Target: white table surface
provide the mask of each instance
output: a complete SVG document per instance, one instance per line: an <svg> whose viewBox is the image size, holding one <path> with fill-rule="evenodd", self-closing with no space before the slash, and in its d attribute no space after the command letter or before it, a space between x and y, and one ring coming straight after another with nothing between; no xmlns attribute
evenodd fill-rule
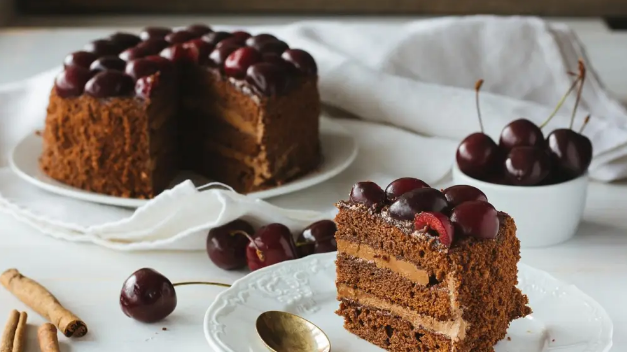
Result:
<svg viewBox="0 0 627 352"><path fill-rule="evenodd" d="M94 246L56 241L5 215L0 213L0 271L14 266L25 274L41 282L59 297L65 305L86 321L91 330L85 338L70 341L60 337L63 352L118 351L208 351L202 330L202 320L205 310L222 288L199 286L177 288L179 304L174 314L163 322L152 325L139 324L123 315L118 304L119 291L123 282L130 273L141 267L153 267L175 281L200 280L230 282L244 275L215 269L204 252L168 252L130 253L116 252ZM525 263L546 271L563 280L575 284L605 307L614 323L614 351L627 351L627 304L624 297L627 290L627 223L625 219L627 207L627 183L611 184L592 183L590 187L584 222L574 240L552 248L522 250L522 256ZM18 80L59 64L64 55L87 41L110 31L96 28L25 28L0 29L0 83ZM588 50L592 63L610 90L627 102L627 33L609 33L600 21L574 21L568 21L578 32ZM15 308L29 310L31 323L39 324L44 321L4 290L0 290L0 324L4 323L9 311ZM171 24L192 22L199 19L164 19L138 22L129 18L116 20L130 27L149 22ZM30 325L27 352L37 352L35 326ZM289 18L278 18L259 22L287 22ZM104 24L83 19L71 23ZM223 18L210 23L235 23ZM241 22L250 25L257 20L248 18ZM61 20L51 19L49 25L58 25ZM21 24L32 25L32 19L26 19ZM280 198L274 201L281 204Z"/></svg>

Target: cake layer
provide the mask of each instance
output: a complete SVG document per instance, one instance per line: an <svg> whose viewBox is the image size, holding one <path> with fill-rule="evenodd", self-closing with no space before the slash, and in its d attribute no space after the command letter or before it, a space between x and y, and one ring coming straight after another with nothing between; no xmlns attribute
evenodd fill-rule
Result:
<svg viewBox="0 0 627 352"><path fill-rule="evenodd" d="M379 268L375 264L349 256L338 251L337 264L337 278L338 290L340 286L360 290L389 302L407 307L418 313L431 316L439 320L450 320L454 318L451 306L451 300L445 282L434 286L419 285L404 277L399 275L388 269Z"/></svg>
<svg viewBox="0 0 627 352"><path fill-rule="evenodd" d="M440 351L444 351L448 352L452 351L453 344L451 340L440 334L434 333L413 324L389 311L363 305L350 300L342 300L337 314L344 317L345 321L344 326L347 330L366 340L392 352Z"/></svg>
<svg viewBox="0 0 627 352"><path fill-rule="evenodd" d="M368 246L378 251L386 253L390 257L395 257L414 264L418 268L425 270L438 281L443 281L447 273L451 270L450 261L446 252L439 250L439 244L436 239L426 234L420 236L408 234L399 228L389 223L379 216L375 216L368 211L357 207L353 209L348 206L340 205L340 210L336 217L336 223L338 223L338 230L336 234L336 239Z"/></svg>

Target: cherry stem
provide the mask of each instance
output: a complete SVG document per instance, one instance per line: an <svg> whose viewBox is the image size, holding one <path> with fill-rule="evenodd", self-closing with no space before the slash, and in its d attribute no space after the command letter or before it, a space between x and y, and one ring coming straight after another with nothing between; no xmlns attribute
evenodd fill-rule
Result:
<svg viewBox="0 0 627 352"><path fill-rule="evenodd" d="M582 59L579 59L578 64L579 73L578 78L579 76L580 81L576 97L576 99L571 118L570 127L568 127L572 130L576 113L578 106L580 102L582 91L584 84L586 76L586 71L584 63Z"/></svg>
<svg viewBox="0 0 627 352"><path fill-rule="evenodd" d="M587 125L591 117L589 114L585 119L580 129L579 134L582 134L583 131Z"/></svg>
<svg viewBox="0 0 627 352"><path fill-rule="evenodd" d="M256 253L260 261L263 262L265 261L265 256L264 254L255 242L253 238L247 233L245 231L239 230L234 230L229 232L230 236L241 235L246 236L255 248L256 249Z"/></svg>
<svg viewBox="0 0 627 352"><path fill-rule="evenodd" d="M562 97L553 111L550 115L539 127L541 129L547 125L550 121L557 113L560 109L568 96L576 87L581 78L579 76L572 84L569 89Z"/></svg>
<svg viewBox="0 0 627 352"><path fill-rule="evenodd" d="M480 79L476 82L475 86L476 96L476 106L481 132L484 133L484 130L480 108L479 97L479 92L484 82L484 79Z"/></svg>
<svg viewBox="0 0 627 352"><path fill-rule="evenodd" d="M212 282L183 282L179 283L174 283L173 286L175 287L179 286L194 285L208 285L213 286L228 287L226 288L231 287L231 285L222 283Z"/></svg>

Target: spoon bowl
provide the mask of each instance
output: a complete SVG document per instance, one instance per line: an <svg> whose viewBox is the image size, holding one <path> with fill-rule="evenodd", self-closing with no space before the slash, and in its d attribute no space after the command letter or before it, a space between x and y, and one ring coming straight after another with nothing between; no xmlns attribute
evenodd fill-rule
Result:
<svg viewBox="0 0 627 352"><path fill-rule="evenodd" d="M268 311L261 314L256 321L256 329L259 336L266 346L273 352L331 352L331 346L329 338L319 327L307 320L299 316L290 313L279 311Z"/></svg>

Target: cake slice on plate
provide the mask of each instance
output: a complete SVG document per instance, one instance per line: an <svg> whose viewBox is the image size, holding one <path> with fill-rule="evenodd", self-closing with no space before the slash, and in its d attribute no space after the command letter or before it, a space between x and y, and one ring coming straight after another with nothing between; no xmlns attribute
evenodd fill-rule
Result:
<svg viewBox="0 0 627 352"><path fill-rule="evenodd" d="M526 296L517 288L517 265L520 255L514 220L505 213L496 211L481 191L471 186L454 186L442 191L431 188L422 181L412 178L402 178L391 183L385 191L373 182L360 182L353 186L349 200L338 202L339 213L336 218L338 254L337 259L337 290L340 307L337 313L345 319L345 328L352 333L389 351L492 351L495 344L504 337L511 321L531 313Z"/></svg>

